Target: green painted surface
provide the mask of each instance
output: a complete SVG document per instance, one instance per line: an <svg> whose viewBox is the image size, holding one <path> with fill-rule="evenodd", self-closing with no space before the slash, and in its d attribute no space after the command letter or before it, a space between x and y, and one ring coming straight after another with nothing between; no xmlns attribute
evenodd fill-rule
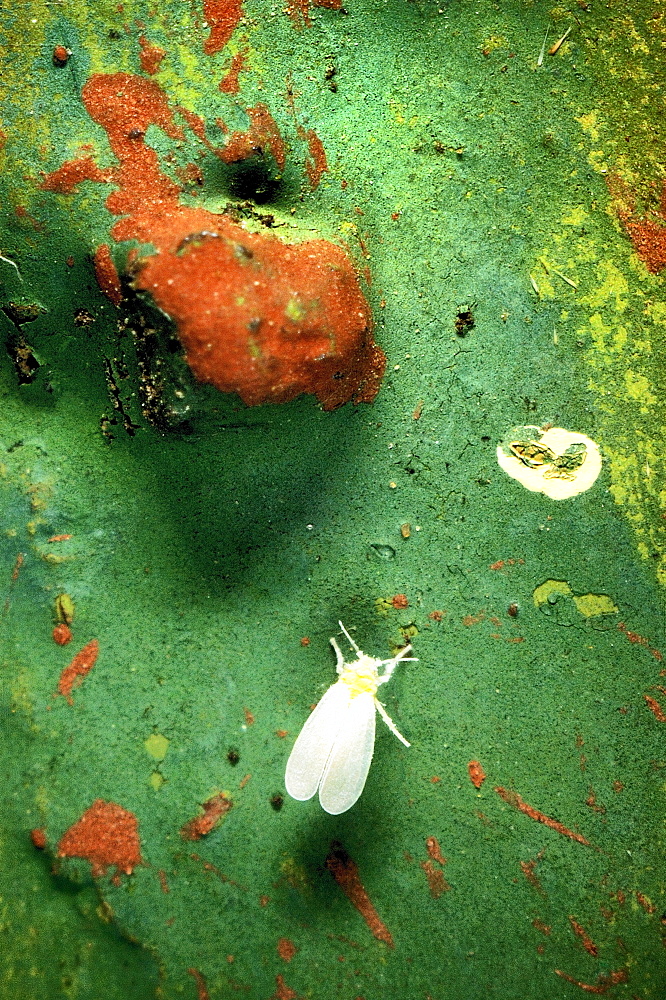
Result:
<svg viewBox="0 0 666 1000"><path fill-rule="evenodd" d="M314 8L311 26L297 29L280 5L245 1L245 17L227 50L207 58L201 3L24 4L1 15L5 57L0 95L2 232L0 269L0 292L39 365L32 382L20 385L10 356L0 366L0 569L3 591L3 690L2 998L196 997L204 982L211 1000L235 996L443 1000L576 998L586 991L555 972L619 998L660 998L666 990L663 926L664 725L644 697L666 709L663 651L664 355L664 280L641 265L613 210L603 171L632 184L645 214L657 208L664 150L658 96L664 23L646 2L588 10L522 5L350 2L347 14ZM101 167L114 164L105 136L82 107L79 91L91 72L139 72L140 34L168 51L156 80L175 104L242 129L243 108L265 100L290 146L283 182L262 207L298 230L344 241L373 277L368 294L389 366L375 403L324 414L310 398L254 410L204 387L187 384L188 431L157 432L141 417L136 302L117 309L97 289L90 254L109 238L108 187L87 182L71 197L39 190L40 178L88 145ZM420 662L400 666L385 695L388 711L413 746L407 751L381 726L366 791L355 808L337 819L288 798L275 810L290 748L312 705L336 676L329 641L341 618L366 652L383 657L408 633ZM494 448L512 426L547 422L584 432L600 444L605 468L590 492L560 503L527 492L498 469ZM53 860L61 835L100 797L137 815L144 863L114 885L110 873L93 881L83 860ZM173 170L195 160L205 174L199 202L217 210L230 198L217 163L190 134L181 147L153 128L147 138ZM324 866L333 841L341 841L396 947L379 942ZM100 657L69 703L55 694L61 670L95 637ZM178 832L219 791L235 802L221 824L195 844ZM331 168L310 194L297 125L317 130ZM238 98L222 95L216 85L246 37L249 55ZM515 808L494 790L499 786L591 842L587 847ZM56 596L65 593L74 600L73 643L53 643ZM536 65L550 19L549 46L574 25L559 51ZM423 862L452 887L433 898ZM488 778L477 792L466 770L479 760ZM2 338L15 346L18 326L2 312ZM51 63L55 43L74 52L64 69ZM107 393L109 370L133 435ZM569 919L585 928L599 953L590 955ZM428 858L428 837L437 837L446 866ZM566 584L542 602L533 595L547 581ZM168 402L185 374L172 358ZM469 308L475 325L456 334L455 317ZM276 950L282 937L299 949L288 963ZM46 830L45 853L29 842L34 828ZM297 123L286 98L294 88ZM127 247L112 248L121 267Z"/></svg>

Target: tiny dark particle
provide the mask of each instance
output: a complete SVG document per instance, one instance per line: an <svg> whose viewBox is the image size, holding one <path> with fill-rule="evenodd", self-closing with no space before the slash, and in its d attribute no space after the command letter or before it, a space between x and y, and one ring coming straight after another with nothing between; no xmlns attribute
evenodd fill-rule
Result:
<svg viewBox="0 0 666 1000"><path fill-rule="evenodd" d="M518 616L519 608L518 604L516 602L512 602L508 607L507 612L509 616L514 618Z"/></svg>
<svg viewBox="0 0 666 1000"><path fill-rule="evenodd" d="M227 754L227 758L229 762L232 766L236 766L240 759L240 755L238 751L234 748L230 748Z"/></svg>
<svg viewBox="0 0 666 1000"><path fill-rule="evenodd" d="M277 812L281 811L284 801L283 796L279 794L274 794L270 799L270 803L272 808Z"/></svg>

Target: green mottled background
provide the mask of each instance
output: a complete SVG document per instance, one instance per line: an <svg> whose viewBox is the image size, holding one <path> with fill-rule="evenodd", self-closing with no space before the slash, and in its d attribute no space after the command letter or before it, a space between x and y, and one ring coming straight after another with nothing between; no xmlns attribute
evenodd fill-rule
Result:
<svg viewBox="0 0 666 1000"><path fill-rule="evenodd" d="M588 993L657 1000L666 993L664 854L665 727L644 696L666 707L659 649L664 649L664 363L666 308L663 279L638 260L604 181L617 177L633 192L640 217L657 219L663 177L666 13L646 0L587 4L350 0L346 12L312 8L309 27L269 0L245 0L243 17L227 49L206 57L202 0L21 2L2 9L0 304L30 306L35 317L20 327L38 365L33 382L20 384L9 352L0 363L0 585L2 596L2 787L0 994L4 1000L196 998L420 1000L573 1000ZM160 433L141 417L133 300L116 309L97 287L90 257L109 238L108 187L88 182L69 197L40 190L41 177L86 146L103 167L114 163L104 132L88 118L79 93L90 72L138 72L140 34L167 50L156 80L174 104L242 129L245 107L265 101L290 147L284 178L262 207L295 229L343 242L370 273L377 339L390 361L376 402L323 414L312 398L252 409L207 387L187 386L188 429ZM366 790L353 810L336 818L289 798L275 811L290 747L312 704L335 678L330 640L341 617L367 652L381 656L409 633L420 661L400 667L386 692L388 710L413 746L406 751L382 725ZM546 422L587 433L601 445L605 468L589 493L557 503L527 492L498 469L494 448L512 426ZM98 797L119 803L138 817L144 863L115 885L83 861L54 861L59 838ZM218 210L231 196L215 159L191 135L180 145L153 128L146 140L177 165L196 159L206 179L197 202ZM324 866L332 841L341 841L396 947L378 941ZM298 124L318 132L330 169L311 193L286 88L295 89ZM73 653L96 637L100 657L69 705L52 694ZM216 829L196 844L184 843L178 832L220 790L235 802ZM618 611L586 616L565 592L535 604L534 590L549 580L567 581L573 595L605 595ZM581 845L512 808L493 789L506 788L592 842ZM74 643L61 648L52 641L55 596L63 591L75 600ZM438 838L448 890L433 898L424 869L427 837ZM232 54L247 44L250 64L235 98L217 89ZM128 435L107 391L110 370L131 430ZM466 773L469 760L480 761L488 777L478 792ZM537 65L547 27L547 49L571 26L567 42ZM18 328L3 311L0 326L11 352ZM460 337L454 319L471 308L476 324ZM73 50L66 67L52 65L56 43ZM282 937L299 949L288 963L276 950ZM46 829L47 850L32 847L32 828ZM570 917L590 935L587 950ZM386 600L405 593L406 611ZM120 267L128 248L113 246Z"/></svg>

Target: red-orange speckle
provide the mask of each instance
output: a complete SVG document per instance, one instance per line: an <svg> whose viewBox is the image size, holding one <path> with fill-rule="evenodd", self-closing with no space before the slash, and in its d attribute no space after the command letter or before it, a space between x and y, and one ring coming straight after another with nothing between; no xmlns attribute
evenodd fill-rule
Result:
<svg viewBox="0 0 666 1000"><path fill-rule="evenodd" d="M72 534L61 534L59 535L55 535L50 537L47 541L50 543L60 542L72 539Z"/></svg>
<svg viewBox="0 0 666 1000"><path fill-rule="evenodd" d="M311 640L307 637L301 637L300 642L301 646L306 647L310 645Z"/></svg>
<svg viewBox="0 0 666 1000"><path fill-rule="evenodd" d="M538 918L532 919L532 926L543 934L547 936L552 933L552 927L546 924Z"/></svg>
<svg viewBox="0 0 666 1000"><path fill-rule="evenodd" d="M624 790L624 784L618 780L614 780L612 784L613 791L617 794Z"/></svg>
<svg viewBox="0 0 666 1000"><path fill-rule="evenodd" d="M279 169L283 171L286 160L286 147L276 123L265 104L260 102L253 107L247 108L246 112L250 120L250 128L244 132L236 131L231 135L222 149L215 153L226 163L235 163L264 152L271 153Z"/></svg>
<svg viewBox="0 0 666 1000"><path fill-rule="evenodd" d="M266 895L262 895L259 899L260 905L263 907L267 906L270 901L270 897Z"/></svg>
<svg viewBox="0 0 666 1000"><path fill-rule="evenodd" d="M122 289L119 276L108 245L102 243L95 252L93 260L95 274L99 287L115 306L119 306L122 300Z"/></svg>
<svg viewBox="0 0 666 1000"><path fill-rule="evenodd" d="M25 557L25 553L18 553L15 562L12 572L11 577L12 581L16 581L18 579L21 567L22 567Z"/></svg>
<svg viewBox="0 0 666 1000"><path fill-rule="evenodd" d="M30 831L30 837L34 847L41 850L45 849L47 844L45 828L35 828Z"/></svg>
<svg viewBox="0 0 666 1000"><path fill-rule="evenodd" d="M659 661L663 661L663 655L660 650L656 649L650 648L647 638L633 631L627 629L624 622L620 622L617 626L619 630L623 632L631 644L639 644L647 647L652 656Z"/></svg>
<svg viewBox="0 0 666 1000"><path fill-rule="evenodd" d="M519 794L512 790L497 786L494 790L498 793L503 800L529 817L545 825L559 833L579 843L590 846L590 842L583 836L569 829L557 820L555 820L526 803Z"/></svg>
<svg viewBox="0 0 666 1000"><path fill-rule="evenodd" d="M468 763L468 774L473 785L479 790L486 779L486 775L480 763L477 760L473 760Z"/></svg>
<svg viewBox="0 0 666 1000"><path fill-rule="evenodd" d="M428 618L436 622L442 622L445 612L438 610L434 610L428 614Z"/></svg>
<svg viewBox="0 0 666 1000"><path fill-rule="evenodd" d="M489 569L497 571L503 568L505 564L504 560L500 559L492 564L490 564Z"/></svg>
<svg viewBox="0 0 666 1000"><path fill-rule="evenodd" d="M553 970L557 975L588 993L597 994L604 994L613 986L627 981L628 975L626 969L621 969L612 971L607 975L600 975L597 979L596 983L592 984L587 983L577 980L570 975L558 969Z"/></svg>
<svg viewBox="0 0 666 1000"><path fill-rule="evenodd" d="M277 947L278 956L286 962L290 962L296 953L297 949L293 942L287 938L282 937L278 940Z"/></svg>
<svg viewBox="0 0 666 1000"><path fill-rule="evenodd" d="M230 66L219 84L220 91L227 94L235 94L240 91L239 78L240 73L247 70L247 63L249 50L247 46L238 51L232 58Z"/></svg>
<svg viewBox="0 0 666 1000"><path fill-rule="evenodd" d="M598 953L598 949L585 929L573 916L569 915L568 918L573 931L581 940L583 946L588 953L594 957L597 957Z"/></svg>
<svg viewBox="0 0 666 1000"><path fill-rule="evenodd" d="M203 814L186 822L180 830L180 836L185 840L197 840L211 832L216 827L220 820L233 806L233 802L222 793L218 793L202 804Z"/></svg>
<svg viewBox="0 0 666 1000"><path fill-rule="evenodd" d="M277 730L276 731L276 736L281 739L283 739L288 735L288 731L287 731L283 729L279 729Z"/></svg>
<svg viewBox="0 0 666 1000"><path fill-rule="evenodd" d="M72 688L79 686L85 677L95 665L99 652L99 642L95 639L82 648L74 657L71 662L61 673L57 691L66 698L70 705L74 702L71 697Z"/></svg>
<svg viewBox="0 0 666 1000"><path fill-rule="evenodd" d="M481 611L478 615L466 614L462 619L462 624L466 627L470 627L475 624L479 623L484 620L485 616L485 612Z"/></svg>
<svg viewBox="0 0 666 1000"><path fill-rule="evenodd" d="M333 842L328 856L326 860L326 865L335 880L352 904L356 908L363 918L374 936L393 949L394 945L392 936L384 923L379 916L360 880L357 866L339 843Z"/></svg>
<svg viewBox="0 0 666 1000"><path fill-rule="evenodd" d="M207 988L207 983L205 978L201 972L195 968L188 968L187 972L194 978L197 990L197 1000L211 1000Z"/></svg>
<svg viewBox="0 0 666 1000"><path fill-rule="evenodd" d="M144 72L150 75L154 75L159 69L160 65L166 54L164 49L152 43L142 34L139 39L139 43L141 47L140 58L141 67Z"/></svg>
<svg viewBox="0 0 666 1000"><path fill-rule="evenodd" d="M57 847L57 856L83 858L91 863L93 877L103 876L112 865L118 873L131 874L134 868L141 863L140 844L136 816L116 803L97 799L78 821L65 832Z"/></svg>
<svg viewBox="0 0 666 1000"><path fill-rule="evenodd" d="M41 189L61 194L70 194L75 193L82 182L88 180L100 183L109 182L113 175L112 171L100 169L94 161L91 155L68 160L56 170L44 176L44 179L40 185Z"/></svg>
<svg viewBox="0 0 666 1000"><path fill-rule="evenodd" d="M650 217L639 217L636 212L635 197L625 182L618 175L612 175L607 178L607 184L614 202L614 207L632 242L637 255L651 273L659 274L666 266L666 183L662 187L661 202L659 210Z"/></svg>
<svg viewBox="0 0 666 1000"><path fill-rule="evenodd" d="M246 725L249 726L253 725L255 721L255 718L252 712L246 707L244 707L244 713Z"/></svg>
<svg viewBox="0 0 666 1000"><path fill-rule="evenodd" d="M229 40L240 19L242 12L242 0L204 0L203 7L204 17L210 29L210 34L204 44L204 51L206 55L212 55L223 49Z"/></svg>
<svg viewBox="0 0 666 1000"><path fill-rule="evenodd" d="M158 876L162 892L166 894L170 893L170 887L169 887L166 874L164 870L160 869L158 872Z"/></svg>
<svg viewBox="0 0 666 1000"><path fill-rule="evenodd" d="M61 44L54 46L52 54L52 60L54 65L58 67L62 67L66 65L73 52Z"/></svg>
<svg viewBox="0 0 666 1000"><path fill-rule="evenodd" d="M409 606L409 602L405 594L396 594L391 598L390 602L394 609L399 610L404 610Z"/></svg>
<svg viewBox="0 0 666 1000"><path fill-rule="evenodd" d="M648 707L655 717L660 722L666 722L666 716L660 704L657 700L646 694L645 693L644 699Z"/></svg>
<svg viewBox="0 0 666 1000"><path fill-rule="evenodd" d="M53 640L59 645L63 646L72 641L73 635L71 630L68 625L64 623L60 623L53 628L52 635Z"/></svg>

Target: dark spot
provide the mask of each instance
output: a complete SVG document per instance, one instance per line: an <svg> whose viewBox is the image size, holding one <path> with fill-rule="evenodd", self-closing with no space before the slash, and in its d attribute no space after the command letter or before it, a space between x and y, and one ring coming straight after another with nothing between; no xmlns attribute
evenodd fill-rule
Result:
<svg viewBox="0 0 666 1000"><path fill-rule="evenodd" d="M459 307L454 323L456 334L460 337L466 337L469 332L474 328L475 322L472 308L467 306Z"/></svg>
<svg viewBox="0 0 666 1000"><path fill-rule="evenodd" d="M40 366L39 362L34 355L32 347L27 343L23 335L20 334L9 339L6 346L7 352L12 360L18 377L19 384L27 384L33 381Z"/></svg>
<svg viewBox="0 0 666 1000"><path fill-rule="evenodd" d="M251 250L242 244L236 243L234 246L234 255L237 259L246 260L252 259L254 255L252 250Z"/></svg>
<svg viewBox="0 0 666 1000"><path fill-rule="evenodd" d="M481 437L481 441L485 443L489 442L491 439L491 437L487 435L485 435Z"/></svg>
<svg viewBox="0 0 666 1000"><path fill-rule="evenodd" d="M277 812L281 811L284 801L283 796L277 793L270 797L270 803L272 808Z"/></svg>
<svg viewBox="0 0 666 1000"><path fill-rule="evenodd" d="M240 760L240 755L236 748L230 748L227 753L227 759L232 766L236 766Z"/></svg>
<svg viewBox="0 0 666 1000"><path fill-rule="evenodd" d="M514 618L518 616L519 610L519 606L516 602L512 602L508 607L507 612L510 617Z"/></svg>

